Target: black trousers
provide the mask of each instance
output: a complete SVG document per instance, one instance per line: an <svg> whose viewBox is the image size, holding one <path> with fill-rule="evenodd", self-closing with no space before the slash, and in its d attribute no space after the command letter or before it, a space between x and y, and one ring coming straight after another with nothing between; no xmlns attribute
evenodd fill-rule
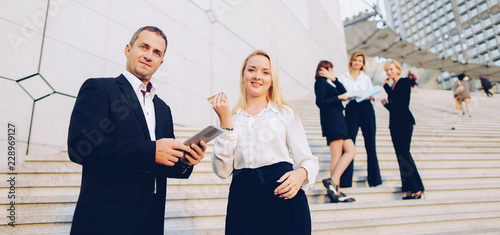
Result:
<svg viewBox="0 0 500 235"><path fill-rule="evenodd" d="M411 191L412 193L420 191L424 191L424 187L421 178L419 174L415 163L411 155L410 151L410 147L413 129L413 124L408 124L404 125L391 126L390 132L394 148L396 153L399 166L402 184L402 192Z"/></svg>
<svg viewBox="0 0 500 235"><path fill-rule="evenodd" d="M306 196L301 188L295 197L291 199L285 200L278 195L274 195L274 189L280 185L276 182L283 174L294 169L290 163L282 162L271 165L261 167L254 169L247 169L235 170L230 188L227 210L225 233L227 235L254 235L258 234L305 235L311 234L311 220L309 208Z"/></svg>
<svg viewBox="0 0 500 235"><path fill-rule="evenodd" d="M371 187L382 184L382 183L376 150L375 138L376 134L376 128L375 113L371 101L367 100L359 103L355 101L350 101L345 110L346 121L350 138L355 142L360 126L364 139L366 152L367 154L368 182ZM343 173L340 180L340 187L352 187L352 181L354 169L354 159Z"/></svg>

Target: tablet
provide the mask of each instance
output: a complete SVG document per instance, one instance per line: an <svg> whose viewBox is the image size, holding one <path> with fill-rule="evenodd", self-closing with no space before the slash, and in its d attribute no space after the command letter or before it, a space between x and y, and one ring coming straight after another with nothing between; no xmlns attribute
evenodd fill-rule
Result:
<svg viewBox="0 0 500 235"><path fill-rule="evenodd" d="M183 143L187 145L191 145L192 143L197 144L199 144L200 140L202 140L206 143L207 143L223 133L223 130L221 128L211 125L210 125L205 128L194 135L185 141Z"/></svg>

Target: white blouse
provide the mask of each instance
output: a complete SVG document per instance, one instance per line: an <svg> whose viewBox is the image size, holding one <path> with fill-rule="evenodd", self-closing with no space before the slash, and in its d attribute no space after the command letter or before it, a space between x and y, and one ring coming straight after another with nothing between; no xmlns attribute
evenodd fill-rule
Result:
<svg viewBox="0 0 500 235"><path fill-rule="evenodd" d="M266 108L261 111L258 115L254 116L247 113L243 110L240 110L233 115L232 120L233 131L226 131L216 138L212 155L212 167L215 173L221 178L228 178L232 173L234 169L253 168L269 165L280 162L288 162L294 165L294 170L303 167L307 172L307 178L302 186L303 191L309 190L314 184L319 170L318 158L312 155L304 129L300 120L293 110L287 105L282 112L274 105L269 102Z"/></svg>
<svg viewBox="0 0 500 235"><path fill-rule="evenodd" d="M373 88L373 84L371 78L365 73L361 71L360 74L356 80L355 80L351 76L349 72L343 74L338 78L339 80L345 88L347 92L346 93L347 95L352 96L356 95L361 96L365 93ZM350 99L352 100L343 101L344 106L346 105L354 99Z"/></svg>

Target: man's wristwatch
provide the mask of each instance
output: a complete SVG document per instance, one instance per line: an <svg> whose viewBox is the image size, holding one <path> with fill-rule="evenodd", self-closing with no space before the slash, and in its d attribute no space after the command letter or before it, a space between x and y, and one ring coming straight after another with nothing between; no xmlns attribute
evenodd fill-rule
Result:
<svg viewBox="0 0 500 235"><path fill-rule="evenodd" d="M224 127L226 128L221 128L228 131L232 131L235 129L231 127L232 128Z"/></svg>

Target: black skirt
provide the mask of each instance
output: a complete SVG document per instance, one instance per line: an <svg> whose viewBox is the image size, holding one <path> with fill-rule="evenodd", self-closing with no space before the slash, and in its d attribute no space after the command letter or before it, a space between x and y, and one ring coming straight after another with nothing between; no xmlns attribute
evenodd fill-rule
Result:
<svg viewBox="0 0 500 235"><path fill-rule="evenodd" d="M227 210L225 234L230 235L280 234L285 235L307 235L311 234L311 220L309 208L306 196L301 188L294 198L286 200L274 194L274 190L281 184L275 182L286 173L293 170L292 164L284 162L278 163L253 169L247 169L235 170L230 188Z"/></svg>
<svg viewBox="0 0 500 235"><path fill-rule="evenodd" d="M345 133L333 133L335 134L327 135L326 138L327 142L327 146L329 146L330 142L337 140L345 140L350 139L350 138L347 133L343 134Z"/></svg>

